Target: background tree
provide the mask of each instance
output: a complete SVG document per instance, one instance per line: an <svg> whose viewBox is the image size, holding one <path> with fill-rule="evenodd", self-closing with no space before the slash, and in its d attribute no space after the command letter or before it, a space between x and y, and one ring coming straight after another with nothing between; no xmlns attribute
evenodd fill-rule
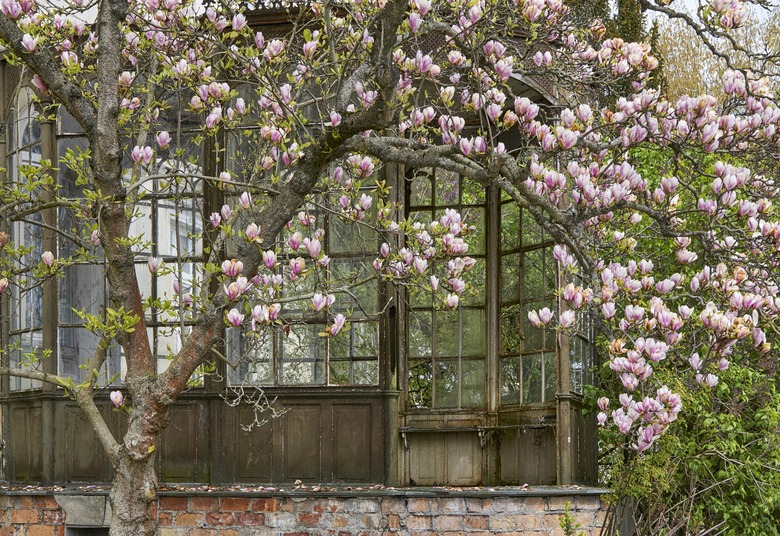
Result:
<svg viewBox="0 0 780 536"><path fill-rule="evenodd" d="M557 0L442 2L394 0L344 3L316 2L290 14L295 26L286 37L272 39L250 29L241 4L169 2L75 2L66 6L7 0L1 3L0 35L10 55L29 72L43 102L63 106L82 128L89 147L66 154L61 162L29 166L2 196L3 220L30 223L28 216L58 205L75 213L76 226L62 230L77 247L65 257L46 251L33 260L28 246L3 237L2 291L10 286L19 296L60 275L69 262L104 257L112 305L102 315L81 311L86 326L102 340L83 381L48 374L35 368L47 354L28 353L18 367L1 366L0 373L54 383L76 400L95 430L114 467L112 535L154 533L151 506L156 496L154 454L171 405L210 360L226 326L243 329L250 338L285 327L294 302L305 300L307 314L320 314L327 325L320 336L336 338L348 327L344 315L330 313L331 297L348 286L330 273L312 205L325 207L354 226L369 221L388 234L374 264L377 277L438 290L441 307L457 308L469 259L460 259L470 227L450 211L434 222L397 221L396 209L382 200L386 187L377 174L388 163L454 172L483 187L498 186L554 237L565 309L530 311L528 320L539 326L556 326L564 336L576 333L584 313L600 315L606 360L621 391L618 401L599 398L600 422L617 431L612 445L639 461L662 449L661 439L678 416L688 391L707 401L725 386L731 362L748 367L768 354L777 325L777 177L778 110L767 82L733 69L723 73L724 101L704 96L671 102L644 86L657 63L645 45L603 36L603 24L571 25L567 7ZM169 295L144 297L135 264L142 254L152 278L181 273L179 265L189 258L181 246L168 260L153 256L156 239L141 228L146 185L152 182L177 206L186 206L204 182L225 191L225 206L203 216L203 264L188 290L181 279ZM124 389L111 399L127 412L128 432L119 442L112 436L93 401L105 355L116 344L128 362ZM160 374L147 334L148 317L169 317L183 343ZM703 23L693 23L700 38L718 37L742 23L744 3L734 0L709 5ZM216 158L229 158L236 168L218 177L203 176L194 154L206 139L213 140ZM517 94L517 77L546 81L559 100L542 107ZM47 170L65 165L78 176L79 196L63 196ZM596 111L593 97L630 86L633 92ZM218 136L236 132L247 151L226 154ZM645 1L644 8L675 17L670 7ZM447 278L431 279L433 266L444 262ZM309 277L312 285L303 293L299 282Z"/></svg>

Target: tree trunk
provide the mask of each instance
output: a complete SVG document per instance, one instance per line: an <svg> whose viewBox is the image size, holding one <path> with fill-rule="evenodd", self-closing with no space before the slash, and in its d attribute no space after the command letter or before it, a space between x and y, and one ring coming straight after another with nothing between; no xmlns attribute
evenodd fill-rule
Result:
<svg viewBox="0 0 780 536"><path fill-rule="evenodd" d="M156 534L156 520L153 515L153 506L157 499L157 478L155 467L157 436L146 436L141 438L129 432L120 451L119 463L115 471L110 497L112 516L109 534L113 536L151 536Z"/></svg>

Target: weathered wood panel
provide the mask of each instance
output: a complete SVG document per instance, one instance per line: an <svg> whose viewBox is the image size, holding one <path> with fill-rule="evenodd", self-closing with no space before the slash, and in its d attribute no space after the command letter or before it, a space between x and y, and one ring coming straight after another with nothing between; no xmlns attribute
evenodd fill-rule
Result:
<svg viewBox="0 0 780 536"><path fill-rule="evenodd" d="M65 436L64 440L70 455L66 456L65 461L66 468L65 475L66 481L104 481L110 479L110 463L92 428L85 420L79 407L69 404L64 407L65 425ZM62 441L63 438L55 436L54 441Z"/></svg>
<svg viewBox="0 0 780 536"><path fill-rule="evenodd" d="M477 432L448 432L440 433L428 432L414 432L408 434L409 454L409 476L411 485L444 485L467 486L482 484L483 467L482 450Z"/></svg>
<svg viewBox="0 0 780 536"><path fill-rule="evenodd" d="M242 407L235 410L235 417L238 421L234 423L234 429L237 437L234 461L235 478L241 481L270 482L274 481L272 472L274 458L273 454L274 422L268 422L261 426L256 426L247 431L241 429L243 423L250 424L254 419L254 409L247 407Z"/></svg>
<svg viewBox="0 0 780 536"><path fill-rule="evenodd" d="M500 460L500 484L509 484L555 485L557 481L557 463L555 434L554 427L530 428L501 430L499 454Z"/></svg>
<svg viewBox="0 0 780 536"><path fill-rule="evenodd" d="M196 404L174 405L170 410L170 425L161 433L160 448L160 474L162 479L168 481L198 482L198 461L199 449L203 447L207 440L209 431L199 420L199 406Z"/></svg>
<svg viewBox="0 0 780 536"><path fill-rule="evenodd" d="M354 391L335 393L324 391L320 393L305 392L287 393L277 398L275 405L283 416L271 419L266 425L244 432L240 426L253 421L252 409L248 407L229 407L217 395L207 396L197 393L176 404L170 411L170 426L162 432L158 453L158 473L162 481L175 482L282 484L300 479L308 483L380 483L384 482L387 460L384 440L386 413L390 398L383 393ZM44 400L52 409L46 438L42 436L41 402L30 398L5 401L7 442L7 477L16 482L37 482L47 478L52 483L83 482L110 482L111 467L94 433L73 401L57 397ZM98 404L116 438L120 440L126 428L127 414L114 410L107 400L99 399Z"/></svg>
<svg viewBox="0 0 780 536"><path fill-rule="evenodd" d="M40 407L25 407L12 408L11 412L10 435L10 473L12 478L16 480L26 480L34 481L42 479L42 458L41 411Z"/></svg>
<svg viewBox="0 0 780 536"><path fill-rule="evenodd" d="M332 407L333 431L332 451L333 455L333 481L360 482L370 482L372 474L372 416L370 404L343 404Z"/></svg>
<svg viewBox="0 0 780 536"><path fill-rule="evenodd" d="M282 479L289 481L300 480L310 482L321 482L322 469L321 450L322 418L322 407L318 404L288 406L282 418L283 436L283 474Z"/></svg>

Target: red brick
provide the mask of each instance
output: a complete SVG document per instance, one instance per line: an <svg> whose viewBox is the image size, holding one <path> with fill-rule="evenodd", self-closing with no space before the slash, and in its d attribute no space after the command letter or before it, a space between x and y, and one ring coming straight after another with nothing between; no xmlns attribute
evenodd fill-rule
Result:
<svg viewBox="0 0 780 536"><path fill-rule="evenodd" d="M262 499L255 499L251 502L250 507L250 511L269 512L274 512L279 511L280 507L279 499L267 498Z"/></svg>
<svg viewBox="0 0 780 536"><path fill-rule="evenodd" d="M173 514L169 512L160 512L157 516L157 520L158 526L173 526Z"/></svg>
<svg viewBox="0 0 780 536"><path fill-rule="evenodd" d="M219 508L219 502L218 498L214 497L192 497L189 501L189 511L202 511L206 512L211 511L217 511Z"/></svg>
<svg viewBox="0 0 780 536"><path fill-rule="evenodd" d="M407 528L412 529L431 529L431 518L427 516L418 516L410 515L406 517L406 524Z"/></svg>
<svg viewBox="0 0 780 536"><path fill-rule="evenodd" d="M461 524L461 517L452 515L439 515L434 518L434 526L438 531L445 530L452 530L459 529Z"/></svg>
<svg viewBox="0 0 780 536"><path fill-rule="evenodd" d="M32 501L32 497L28 496L19 496L16 501L18 509L19 508L31 508L34 506Z"/></svg>
<svg viewBox="0 0 780 536"><path fill-rule="evenodd" d="M301 513L298 517L299 522L303 525L309 526L313 526L318 525L321 518L321 514L315 513Z"/></svg>
<svg viewBox="0 0 780 536"><path fill-rule="evenodd" d="M175 519L175 525L183 527L193 527L202 526L204 519L204 515L200 513L177 513Z"/></svg>
<svg viewBox="0 0 780 536"><path fill-rule="evenodd" d="M174 511L183 512L187 511L188 507L188 499L185 497L161 497L159 500L159 509L162 510Z"/></svg>
<svg viewBox="0 0 780 536"><path fill-rule="evenodd" d="M388 514L386 517L387 528L400 528L400 518L398 515L394 514Z"/></svg>
<svg viewBox="0 0 780 536"><path fill-rule="evenodd" d="M198 529L191 529L189 532L189 536L217 536L218 532L216 529L196 528Z"/></svg>
<svg viewBox="0 0 780 536"><path fill-rule="evenodd" d="M56 527L50 526L46 526L39 525L35 526L31 526L27 528L27 536L56 536Z"/></svg>
<svg viewBox="0 0 780 536"><path fill-rule="evenodd" d="M408 502L408 508L409 512L428 512L431 508L430 499L424 498L411 498Z"/></svg>
<svg viewBox="0 0 780 536"><path fill-rule="evenodd" d="M4 526L6 527L0 527L0 536L15 536L16 532L15 528L8 526Z"/></svg>
<svg viewBox="0 0 780 536"><path fill-rule="evenodd" d="M56 501L53 496L37 496L33 498L33 505L37 508L51 509L55 509L59 507L58 503Z"/></svg>
<svg viewBox="0 0 780 536"><path fill-rule="evenodd" d="M12 496L4 495L0 495L0 508L12 506L13 504L13 500Z"/></svg>
<svg viewBox="0 0 780 536"><path fill-rule="evenodd" d="M464 521L465 527L471 529L488 529L488 516L481 516L469 515L464 517Z"/></svg>
<svg viewBox="0 0 780 536"><path fill-rule="evenodd" d="M64 513L60 510L43 510L42 513L42 523L50 525L60 525L64 523Z"/></svg>
<svg viewBox="0 0 780 536"><path fill-rule="evenodd" d="M230 526L234 524L235 520L233 514L229 512L210 512L206 514L206 524L214 526Z"/></svg>
<svg viewBox="0 0 780 536"><path fill-rule="evenodd" d="M35 524L40 523L40 513L35 510L13 510L11 518L12 523L23 524Z"/></svg>
<svg viewBox="0 0 780 536"><path fill-rule="evenodd" d="M221 499L220 510L231 511L241 511L245 512L249 510L249 500L245 498L231 497L224 497Z"/></svg>
<svg viewBox="0 0 780 536"><path fill-rule="evenodd" d="M237 515L237 525L244 526L264 526L265 524L264 514L260 513L242 513Z"/></svg>

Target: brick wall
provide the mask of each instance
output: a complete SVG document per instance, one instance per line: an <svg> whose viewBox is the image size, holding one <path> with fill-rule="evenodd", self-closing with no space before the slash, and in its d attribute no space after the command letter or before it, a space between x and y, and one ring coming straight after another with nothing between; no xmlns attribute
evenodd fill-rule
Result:
<svg viewBox="0 0 780 536"><path fill-rule="evenodd" d="M0 495L0 536L64 536L64 513L52 495Z"/></svg>
<svg viewBox="0 0 780 536"><path fill-rule="evenodd" d="M558 522L568 502L571 513L586 536L597 536L606 511L600 494L592 491L564 493L560 489L554 494L543 495L537 492L491 494L487 493L449 493L444 496L412 490L386 490L371 495L331 496L323 494L290 492L283 496L234 495L216 494L162 495L158 501L157 516L160 536L246 536L250 535L319 536L342 536L406 534L424 536L466 536L513 535L554 536L563 534ZM74 523L51 495L0 495L0 536L64 536L64 523Z"/></svg>

